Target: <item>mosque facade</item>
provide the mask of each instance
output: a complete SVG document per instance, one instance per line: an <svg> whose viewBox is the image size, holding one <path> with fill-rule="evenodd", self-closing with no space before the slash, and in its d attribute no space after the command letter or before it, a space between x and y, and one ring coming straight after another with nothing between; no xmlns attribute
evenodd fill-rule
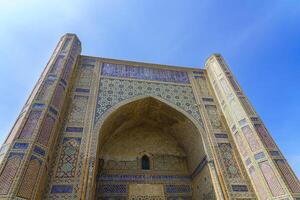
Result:
<svg viewBox="0 0 300 200"><path fill-rule="evenodd" d="M39 199L146 200L188 200L229 199L249 200L253 199L270 200L287 200L300 199L300 182L243 91L221 55L214 54L208 58L203 69L162 65L104 58L81 55L81 43L75 34L66 34L60 40L44 70L0 150L0 199L16 199L20 200Z"/></svg>

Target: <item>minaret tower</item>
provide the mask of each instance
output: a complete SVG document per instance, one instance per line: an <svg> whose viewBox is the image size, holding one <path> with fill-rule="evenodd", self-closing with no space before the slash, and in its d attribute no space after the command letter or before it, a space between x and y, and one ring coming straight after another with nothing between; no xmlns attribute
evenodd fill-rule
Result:
<svg viewBox="0 0 300 200"><path fill-rule="evenodd" d="M272 199L294 199L299 200L294 196L298 196L300 192L300 185L298 180L294 173L291 169L283 155L264 125L262 121L248 100L234 76L226 64L222 56L217 54L210 57L206 63L205 67L208 73L209 79L214 90L227 122L241 157L254 189L258 197L263 200Z"/></svg>
<svg viewBox="0 0 300 200"><path fill-rule="evenodd" d="M47 181L47 172L56 141L57 135L55 134L61 125L62 117L65 110L65 99L70 89L71 84L69 82L72 76L77 58L81 52L81 43L75 34L66 34L60 40L34 89L21 112L4 144L1 149L2 161L0 167L0 199L40 199Z"/></svg>

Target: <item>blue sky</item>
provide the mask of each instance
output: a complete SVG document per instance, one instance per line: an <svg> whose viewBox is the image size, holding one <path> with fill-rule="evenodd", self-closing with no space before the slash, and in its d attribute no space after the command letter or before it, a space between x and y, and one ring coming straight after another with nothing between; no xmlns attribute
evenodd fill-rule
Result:
<svg viewBox="0 0 300 200"><path fill-rule="evenodd" d="M97 56L194 67L202 67L207 57L214 53L221 53L224 57L243 88L296 173L300 178L300 135L299 131L300 119L300 82L300 0L272 0L268 1L256 0L217 1L209 0L174 0L170 1L154 0L149 1L135 0L80 1L72 0L57 1L21 0L0 0L0 87L1 91L0 106L0 142L3 142L49 58L60 37L67 32L72 32L77 34L82 42L83 54Z"/></svg>

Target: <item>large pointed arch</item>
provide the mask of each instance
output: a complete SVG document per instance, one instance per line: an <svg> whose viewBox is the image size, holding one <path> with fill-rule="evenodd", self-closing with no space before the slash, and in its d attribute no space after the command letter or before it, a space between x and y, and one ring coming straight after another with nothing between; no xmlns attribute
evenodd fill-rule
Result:
<svg viewBox="0 0 300 200"><path fill-rule="evenodd" d="M124 100L110 108L100 119L94 126L90 143L95 145L90 147L90 164L88 172L89 176L87 187L87 192L91 194L90 188L95 188L95 179L97 172L99 153L102 147L111 135L119 131L118 129L129 114L135 113L134 106L141 105L146 103L152 102L166 112L162 114L163 116L156 115L158 119L167 121L167 125L171 127L171 133L185 150L189 156L189 170L191 174L196 170L198 165L204 157L205 158L210 159L210 154L211 150L209 148L207 136L201 124L188 113L179 107L160 97L149 95L141 95L125 100ZM136 124L132 124L133 127Z"/></svg>

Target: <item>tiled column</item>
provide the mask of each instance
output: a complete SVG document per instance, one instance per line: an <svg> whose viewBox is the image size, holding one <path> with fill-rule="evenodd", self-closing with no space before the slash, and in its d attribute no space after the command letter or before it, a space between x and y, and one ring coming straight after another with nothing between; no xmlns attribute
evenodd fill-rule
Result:
<svg viewBox="0 0 300 200"><path fill-rule="evenodd" d="M81 51L81 45L76 35L72 34L67 34L62 37L57 46L39 80L24 107L4 145L7 150L3 158L3 161L0 166L0 199L32 199L40 199L44 188L47 177L48 163L53 152L53 147L56 142L58 126L66 106L64 101L70 88L70 83L76 60Z"/></svg>
<svg viewBox="0 0 300 200"><path fill-rule="evenodd" d="M271 137L246 97L229 69L220 55L213 55L208 60L205 66L208 72L208 76L227 122L230 127L232 135L237 146L246 169L257 195L261 199L292 199L292 191L299 192L299 182L288 165Z"/></svg>
<svg viewBox="0 0 300 200"><path fill-rule="evenodd" d="M200 71L194 71L191 75L192 84L194 87L195 96L199 107L210 144L212 151L212 156L220 182L224 193L225 199L234 199L238 198L249 199L254 199L255 195L242 165L239 161L236 149L231 137L230 137L228 128L220 111L220 107L212 90L205 69ZM220 200L220 197L216 198Z"/></svg>

